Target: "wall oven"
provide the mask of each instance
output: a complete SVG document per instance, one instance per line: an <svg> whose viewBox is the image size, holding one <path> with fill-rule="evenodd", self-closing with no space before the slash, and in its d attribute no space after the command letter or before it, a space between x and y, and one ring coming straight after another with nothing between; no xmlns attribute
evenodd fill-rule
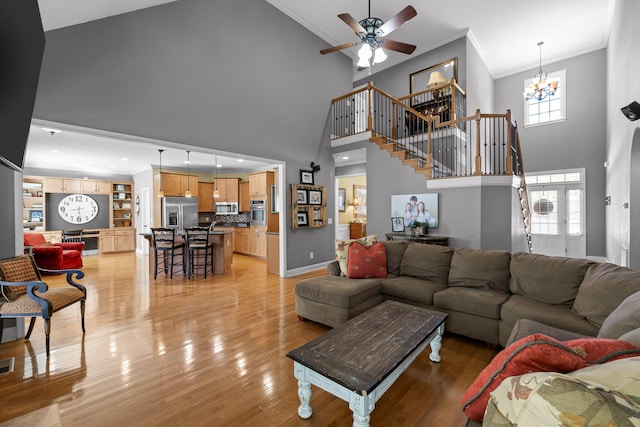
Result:
<svg viewBox="0 0 640 427"><path fill-rule="evenodd" d="M258 226L266 226L266 200L250 200L250 224Z"/></svg>

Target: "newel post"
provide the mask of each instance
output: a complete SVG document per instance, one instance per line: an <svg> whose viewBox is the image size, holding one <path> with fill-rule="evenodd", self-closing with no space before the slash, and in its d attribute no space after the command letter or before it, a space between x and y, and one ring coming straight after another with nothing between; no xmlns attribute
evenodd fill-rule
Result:
<svg viewBox="0 0 640 427"><path fill-rule="evenodd" d="M480 109L477 109L475 114L476 128L476 147L475 168L474 175L481 175L482 173L481 166L482 162L481 153L481 132L480 134L481 127L480 123L481 117Z"/></svg>
<svg viewBox="0 0 640 427"><path fill-rule="evenodd" d="M367 116L367 130L369 131L373 131L373 116L372 112L373 108L372 109L373 97L373 85L370 81L367 85L367 107L368 111Z"/></svg>
<svg viewBox="0 0 640 427"><path fill-rule="evenodd" d="M507 138L507 145L506 164L506 168L505 173L508 175L513 175L513 143L512 136L511 117L511 113L510 109L507 109L506 114Z"/></svg>

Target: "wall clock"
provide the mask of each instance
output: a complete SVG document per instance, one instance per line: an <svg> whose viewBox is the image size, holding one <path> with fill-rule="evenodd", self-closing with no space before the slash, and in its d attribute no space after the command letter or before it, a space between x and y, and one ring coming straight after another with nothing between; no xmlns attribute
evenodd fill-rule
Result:
<svg viewBox="0 0 640 427"><path fill-rule="evenodd" d="M84 224L89 222L97 216L99 208L97 202L91 196L82 194L72 194L63 198L58 205L58 215L65 221L72 224Z"/></svg>

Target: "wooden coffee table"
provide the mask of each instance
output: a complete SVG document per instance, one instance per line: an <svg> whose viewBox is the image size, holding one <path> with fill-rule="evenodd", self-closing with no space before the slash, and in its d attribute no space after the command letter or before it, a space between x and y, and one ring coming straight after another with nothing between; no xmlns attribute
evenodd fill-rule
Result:
<svg viewBox="0 0 640 427"><path fill-rule="evenodd" d="M353 427L369 426L370 416L377 402L385 392L427 346L431 345L430 360L438 363L441 359L439 353L446 314L393 301L385 302L350 320L304 345L289 352L287 356L294 360L294 375L298 380L298 393L301 403L297 411L301 418L309 418L312 414L311 404L311 383L348 402L354 418Z"/></svg>

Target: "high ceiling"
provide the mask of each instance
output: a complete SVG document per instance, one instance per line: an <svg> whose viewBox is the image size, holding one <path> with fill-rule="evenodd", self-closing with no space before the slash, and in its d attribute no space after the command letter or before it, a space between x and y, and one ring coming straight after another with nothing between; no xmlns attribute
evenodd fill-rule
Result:
<svg viewBox="0 0 640 427"><path fill-rule="evenodd" d="M543 41L543 64L560 60L606 47L615 0L539 0L535 2L504 0L449 0L445 3L431 0L415 0L400 3L378 0L370 2L371 15L386 21L410 3L417 11L418 15L393 32L388 38L416 45L416 50L411 56L388 51L389 59L382 64L375 66L374 72L394 65L468 34L495 79L538 66L538 42ZM368 17L369 3L363 0L333 0L311 1L289 0L266 0L326 41L328 45L337 45L358 40L352 30L336 17L340 13L350 13L357 21ZM100 136L100 146L105 148L104 158L82 147L97 142L84 138L79 134L67 132L68 153L76 153L75 157L68 155L55 164L58 168L72 170L78 166L95 170L104 170L107 164L119 165L113 173L129 174L138 172L151 163L156 164L157 145L138 143L133 149L127 141ZM82 23L178 0L38 0L45 31ZM39 129L32 128L25 161L25 167L51 168L52 155L34 153L48 147L52 140L51 135ZM213 164L213 155L207 152L202 158L194 152L192 163L203 162L203 168ZM106 162L107 154L126 153L129 160L123 163L118 156ZM357 46L331 55L346 54L356 59ZM246 163L252 167L260 168L269 164L253 158L254 163ZM366 77L366 71L357 72L354 65L354 80ZM170 159L180 159L180 155L169 155L163 156L163 164ZM228 156L230 163L236 162L235 158ZM65 133L52 136L62 137Z"/></svg>

